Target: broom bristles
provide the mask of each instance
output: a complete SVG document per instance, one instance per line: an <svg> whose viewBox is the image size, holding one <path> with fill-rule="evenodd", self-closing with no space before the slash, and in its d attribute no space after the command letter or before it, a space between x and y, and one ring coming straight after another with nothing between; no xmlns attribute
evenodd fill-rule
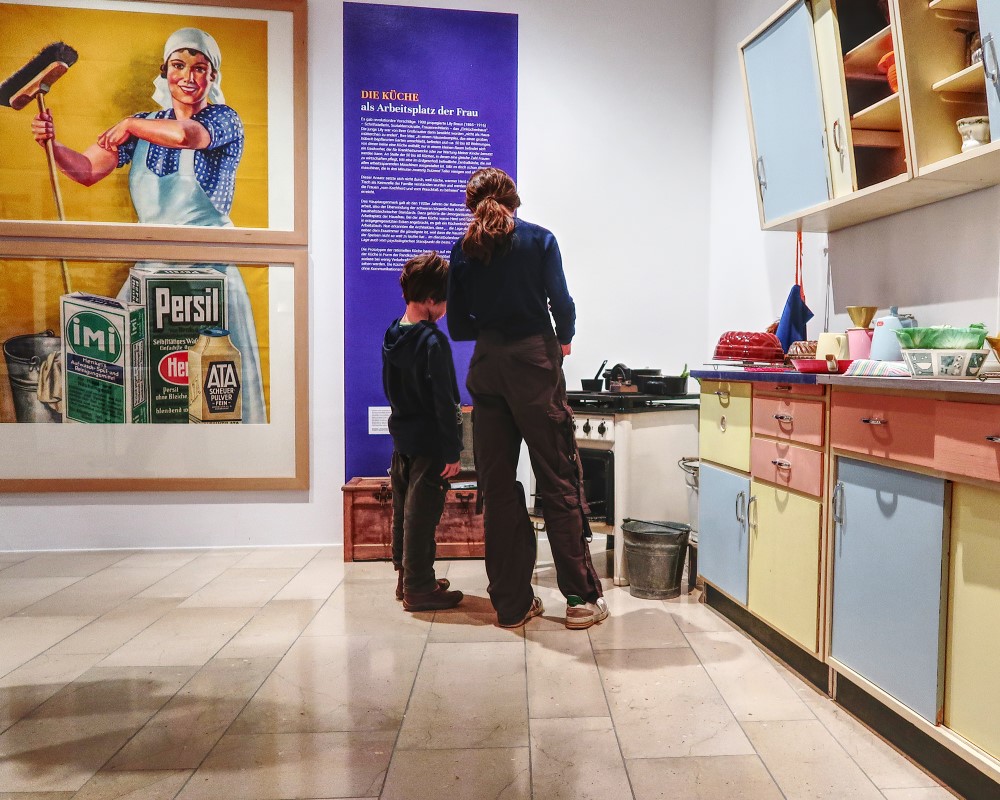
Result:
<svg viewBox="0 0 1000 800"><path fill-rule="evenodd" d="M12 98L22 89L30 83L51 64L59 62L63 63L68 67L72 66L78 60L78 53L74 48L63 42L54 42L44 48L23 67L18 70L0 84L0 105L10 107Z"/></svg>

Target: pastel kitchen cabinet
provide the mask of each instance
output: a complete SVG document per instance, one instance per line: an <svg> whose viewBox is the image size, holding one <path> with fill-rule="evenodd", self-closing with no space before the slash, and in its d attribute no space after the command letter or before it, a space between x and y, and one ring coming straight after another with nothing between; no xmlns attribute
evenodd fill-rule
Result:
<svg viewBox="0 0 1000 800"><path fill-rule="evenodd" d="M943 583L946 551L945 514L946 484L942 479L839 457L832 506L834 533L831 656L934 724L940 721L943 689L944 621Z"/></svg>
<svg viewBox="0 0 1000 800"><path fill-rule="evenodd" d="M699 517L698 570L704 579L744 606L747 602L749 548L747 514L750 495L750 480L748 476L707 463L703 460L700 467L699 482Z"/></svg>
<svg viewBox="0 0 1000 800"><path fill-rule="evenodd" d="M947 672L945 684L945 725L996 758L1000 758L1000 633L1000 499L1000 491L956 483L953 489L947 647Z"/></svg>
<svg viewBox="0 0 1000 800"><path fill-rule="evenodd" d="M807 0L797 0L764 30L741 47L751 121L753 145L762 224L787 216L828 200L831 195L825 124L812 13Z"/></svg>
<svg viewBox="0 0 1000 800"><path fill-rule="evenodd" d="M751 387L749 383L704 380L701 387L699 417L699 446L701 459L744 472L750 472L751 407Z"/></svg>
<svg viewBox="0 0 1000 800"><path fill-rule="evenodd" d="M819 576L820 568L821 516L822 505L818 500L754 479L751 484L751 500L749 512L749 554L748 609L813 653L818 653Z"/></svg>

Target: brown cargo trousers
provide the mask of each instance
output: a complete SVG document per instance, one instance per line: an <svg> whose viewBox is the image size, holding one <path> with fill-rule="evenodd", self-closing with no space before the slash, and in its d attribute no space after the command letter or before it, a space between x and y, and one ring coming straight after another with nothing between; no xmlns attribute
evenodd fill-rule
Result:
<svg viewBox="0 0 1000 800"><path fill-rule="evenodd" d="M531 584L537 548L534 530L526 509L523 490L515 477L522 438L527 445L561 593L593 602L602 595L601 583L592 563L586 539L589 535L581 471L571 413L567 404L560 346L554 335L538 335L511 341L486 331L477 340L466 383L473 398L474 451L479 484L484 499L485 564L489 582L488 590L500 624L514 624L526 615L534 595Z"/></svg>

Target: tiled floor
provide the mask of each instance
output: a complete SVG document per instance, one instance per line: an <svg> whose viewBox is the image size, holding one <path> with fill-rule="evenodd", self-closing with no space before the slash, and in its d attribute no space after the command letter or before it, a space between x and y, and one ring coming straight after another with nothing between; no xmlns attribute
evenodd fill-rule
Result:
<svg viewBox="0 0 1000 800"><path fill-rule="evenodd" d="M408 615L393 598L395 575L388 563L343 564L341 548L0 554L0 800L226 800L360 797L399 800L582 800L819 799L943 800L953 796L825 698L801 682L693 596L664 602L636 600L624 589L608 587L610 619L586 632L565 630L551 562L543 543L535 579L547 612L520 631L495 627L482 561L441 562L438 569L468 596L459 610Z"/></svg>

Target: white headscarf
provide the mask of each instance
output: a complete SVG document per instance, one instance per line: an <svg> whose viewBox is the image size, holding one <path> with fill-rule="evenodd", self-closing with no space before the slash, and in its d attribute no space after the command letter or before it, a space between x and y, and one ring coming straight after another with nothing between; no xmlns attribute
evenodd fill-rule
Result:
<svg viewBox="0 0 1000 800"><path fill-rule="evenodd" d="M197 28L183 28L172 34L165 43L163 57L164 64L171 54L182 49L195 50L205 54L215 72L215 77L209 90L208 98L210 102L217 104L225 104L225 99L221 89L222 76L220 67L221 63L221 51L215 39L209 34ZM172 109L172 101L167 81L164 77L159 76L153 81L155 89L153 99L163 109Z"/></svg>

